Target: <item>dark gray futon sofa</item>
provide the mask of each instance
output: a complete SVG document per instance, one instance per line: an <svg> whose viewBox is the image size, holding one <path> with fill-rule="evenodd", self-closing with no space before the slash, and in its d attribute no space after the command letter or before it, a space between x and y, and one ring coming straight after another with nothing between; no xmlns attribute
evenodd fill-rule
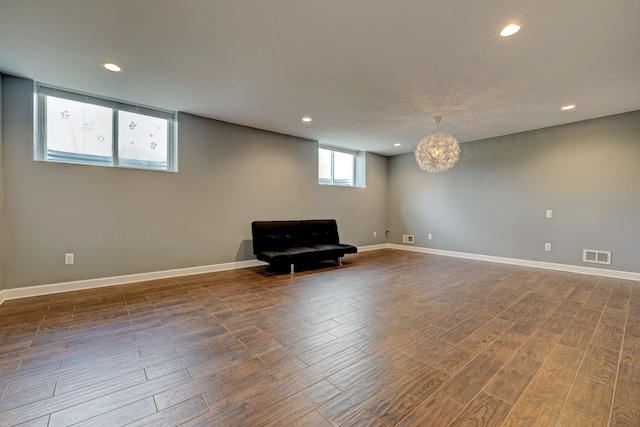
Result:
<svg viewBox="0 0 640 427"><path fill-rule="evenodd" d="M279 270L290 269L293 274L296 264L306 264L324 260L333 260L341 265L341 258L348 254L357 253L357 248L351 244L340 244L336 220L331 218L326 220L300 220L278 221L252 221L253 251L258 260L267 262L272 270Z"/></svg>

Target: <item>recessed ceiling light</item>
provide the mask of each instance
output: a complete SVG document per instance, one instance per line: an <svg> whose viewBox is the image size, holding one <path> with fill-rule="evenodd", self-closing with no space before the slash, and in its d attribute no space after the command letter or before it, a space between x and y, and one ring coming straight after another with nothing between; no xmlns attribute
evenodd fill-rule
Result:
<svg viewBox="0 0 640 427"><path fill-rule="evenodd" d="M302 118L302 121L308 123L312 121L312 118L308 116L306 116Z"/></svg>
<svg viewBox="0 0 640 427"><path fill-rule="evenodd" d="M568 105L561 107L562 108L560 109L565 111L574 109L576 106L572 104L573 105Z"/></svg>
<svg viewBox="0 0 640 427"><path fill-rule="evenodd" d="M504 27L500 33L501 36L506 37L516 34L520 29L520 26L516 24L510 24L505 27Z"/></svg>
<svg viewBox="0 0 640 427"><path fill-rule="evenodd" d="M401 143L395 143L393 144L396 148L397 147L401 146Z"/></svg>
<svg viewBox="0 0 640 427"><path fill-rule="evenodd" d="M104 62L100 65L107 70L114 72L122 72L123 70L123 68L117 64L109 62Z"/></svg>

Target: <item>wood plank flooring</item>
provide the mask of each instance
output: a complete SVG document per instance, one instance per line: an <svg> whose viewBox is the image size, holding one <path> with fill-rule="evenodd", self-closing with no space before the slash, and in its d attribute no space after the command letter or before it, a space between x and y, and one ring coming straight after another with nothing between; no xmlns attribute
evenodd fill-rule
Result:
<svg viewBox="0 0 640 427"><path fill-rule="evenodd" d="M290 275L271 273L260 267L7 301L0 308L0 426L159 426L640 426L640 284L635 282L391 250L379 250L347 257L343 266L325 264Z"/></svg>

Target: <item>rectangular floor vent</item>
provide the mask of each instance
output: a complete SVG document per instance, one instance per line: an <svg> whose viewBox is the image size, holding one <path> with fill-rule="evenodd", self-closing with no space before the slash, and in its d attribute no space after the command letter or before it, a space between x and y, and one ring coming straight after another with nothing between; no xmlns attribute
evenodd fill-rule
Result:
<svg viewBox="0 0 640 427"><path fill-rule="evenodd" d="M412 235L403 235L403 243L414 243L414 236Z"/></svg>
<svg viewBox="0 0 640 427"><path fill-rule="evenodd" d="M611 265L611 251L604 251L584 249L583 252L583 262L592 263Z"/></svg>

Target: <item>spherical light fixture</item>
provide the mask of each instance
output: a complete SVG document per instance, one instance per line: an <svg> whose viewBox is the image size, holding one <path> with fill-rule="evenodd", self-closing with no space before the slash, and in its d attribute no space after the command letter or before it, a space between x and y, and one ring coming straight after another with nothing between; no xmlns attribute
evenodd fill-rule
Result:
<svg viewBox="0 0 640 427"><path fill-rule="evenodd" d="M431 173L446 171L454 166L459 159L460 147L456 138L448 134L444 133L436 132L425 137L420 141L414 153L417 163L421 169ZM434 117L434 121L436 125L440 123L442 117Z"/></svg>

